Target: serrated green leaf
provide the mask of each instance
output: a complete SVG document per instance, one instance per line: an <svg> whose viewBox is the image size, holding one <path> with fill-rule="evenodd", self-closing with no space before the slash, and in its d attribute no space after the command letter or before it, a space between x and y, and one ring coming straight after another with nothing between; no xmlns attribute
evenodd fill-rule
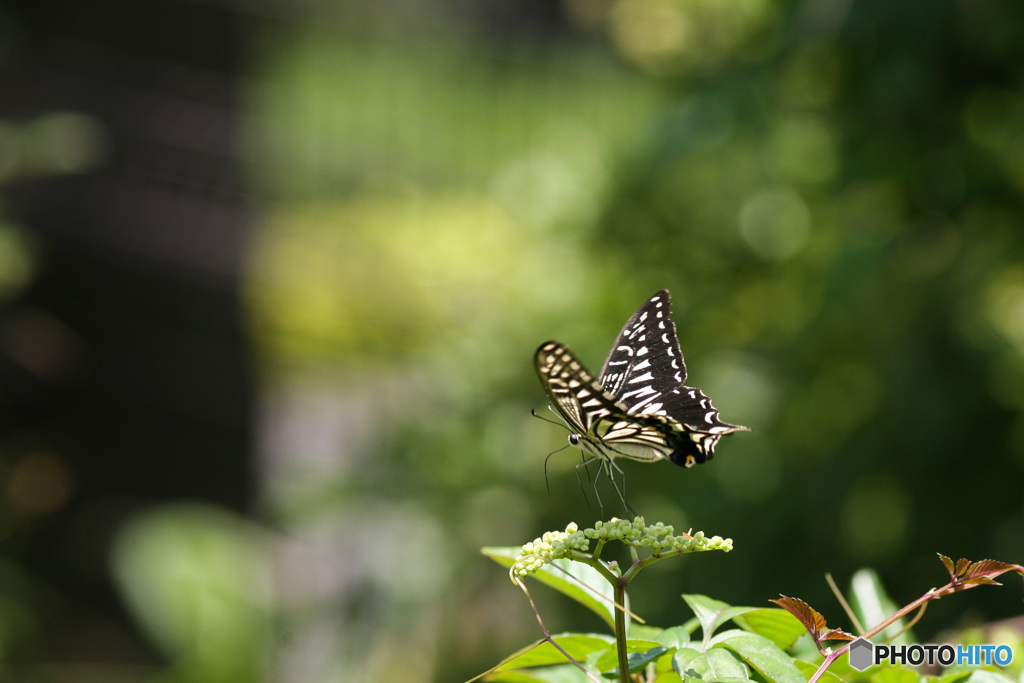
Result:
<svg viewBox="0 0 1024 683"><path fill-rule="evenodd" d="M539 641L518 651L508 657L497 667L493 670L494 673L530 667L567 663L565 656L548 641ZM602 652L614 647L614 640L610 637L597 634L578 634L567 633L552 636L553 640L572 657L581 662L594 652Z"/></svg>
<svg viewBox="0 0 1024 683"><path fill-rule="evenodd" d="M794 664L807 681L817 670L819 665L800 660L794 660ZM842 679L836 675L830 670L826 670L818 680L824 683L842 683Z"/></svg>
<svg viewBox="0 0 1024 683"><path fill-rule="evenodd" d="M733 607L723 602L702 595L690 594L683 594L683 598L699 620L703 630L705 639L710 638L716 629L726 621L734 617L758 609L751 607Z"/></svg>
<svg viewBox="0 0 1024 683"><path fill-rule="evenodd" d="M682 679L672 668L659 673L652 683L682 683Z"/></svg>
<svg viewBox="0 0 1024 683"><path fill-rule="evenodd" d="M734 622L746 630L766 637L783 650L792 647L799 637L806 633L806 630L797 618L785 610L768 608L756 609L734 618Z"/></svg>
<svg viewBox="0 0 1024 683"><path fill-rule="evenodd" d="M749 672L743 662L729 650L722 648L713 648L704 653L691 648L684 648L676 651L673 657L673 668L684 681L705 681L718 683L743 682L750 680Z"/></svg>
<svg viewBox="0 0 1024 683"><path fill-rule="evenodd" d="M553 562L560 569L547 565L530 576L576 601L600 616L610 627L614 629L614 606L613 602L614 588L598 572L588 565L562 558ZM507 568L511 567L521 548L517 547L486 547L481 549L481 553ZM582 584L589 586L592 590L585 589ZM572 579L568 574L574 576L578 581Z"/></svg>
<svg viewBox="0 0 1024 683"><path fill-rule="evenodd" d="M735 652L747 664L755 669L773 683L805 683L806 679L794 663L793 659L766 637L740 630L734 629L718 635L708 643L712 646L727 647Z"/></svg>

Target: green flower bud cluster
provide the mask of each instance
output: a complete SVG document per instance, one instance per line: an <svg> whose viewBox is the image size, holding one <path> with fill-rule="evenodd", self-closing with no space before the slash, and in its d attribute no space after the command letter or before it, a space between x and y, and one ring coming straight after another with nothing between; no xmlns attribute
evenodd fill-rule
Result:
<svg viewBox="0 0 1024 683"><path fill-rule="evenodd" d="M615 518L608 522L597 522L594 529L587 529L583 532L590 538L605 540L618 540L630 546L650 548L657 554L669 551L688 552L697 552L709 550L722 550L727 552L732 549L732 540L716 536L709 539L700 530L693 535L688 534L674 535L674 527L659 522L648 527L642 517L635 517L632 522Z"/></svg>
<svg viewBox="0 0 1024 683"><path fill-rule="evenodd" d="M564 532L550 531L544 533L542 537L536 539L524 545L520 551L512 567L513 574L524 576L538 570L548 561L564 557L572 550L585 551L589 549L589 542L583 532L579 531L576 523L572 522L566 528Z"/></svg>
<svg viewBox="0 0 1024 683"><path fill-rule="evenodd" d="M688 546L685 551L692 552L699 552L711 550L720 550L727 553L733 549L733 542L731 538L723 538L717 535L710 538L707 538L702 531L696 531L688 541Z"/></svg>
<svg viewBox="0 0 1024 683"><path fill-rule="evenodd" d="M632 522L613 517L609 522L598 521L594 527L580 531L575 523L570 523L563 532L550 531L522 547L515 560L512 569L513 575L524 576L539 570L546 562L568 556L574 551L589 551L589 538L604 542L615 540L633 547L643 547L651 549L656 556L671 552L700 552L712 550L732 551L733 541L717 536L707 538L702 531L691 534L674 535L674 527L659 522L648 527L642 517L635 517Z"/></svg>

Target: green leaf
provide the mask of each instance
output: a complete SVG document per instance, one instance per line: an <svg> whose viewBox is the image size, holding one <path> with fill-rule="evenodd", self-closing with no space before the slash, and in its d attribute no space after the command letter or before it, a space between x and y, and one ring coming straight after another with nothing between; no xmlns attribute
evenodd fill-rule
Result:
<svg viewBox="0 0 1024 683"><path fill-rule="evenodd" d="M794 660L794 664L807 681L817 670L820 664L813 664L809 662L798 660ZM818 680L824 683L842 683L842 679L836 675L830 669L825 671Z"/></svg>
<svg viewBox="0 0 1024 683"><path fill-rule="evenodd" d="M862 627L869 630L896 612L899 608L888 596L877 574L872 569L861 569L855 573L851 580L851 588L850 603ZM890 639L905 627L902 618L891 625L880 634L879 641ZM893 644L905 644L912 641L911 633L907 632L892 640Z"/></svg>
<svg viewBox="0 0 1024 683"><path fill-rule="evenodd" d="M523 668L566 663L566 657L548 641L539 641L514 653L501 662L491 673L496 673ZM594 652L605 651L614 647L614 639L600 634L578 634L567 633L552 636L553 640L574 659L581 662Z"/></svg>
<svg viewBox="0 0 1024 683"><path fill-rule="evenodd" d="M648 661L655 659L670 650L658 642L633 639L627 639L626 648L629 658L630 671L634 670L635 666L633 663L634 655L643 655L658 650ZM618 663L617 652L614 647L602 656L597 662L597 668L599 671L606 672L613 670L617 672L618 668Z"/></svg>
<svg viewBox="0 0 1024 683"><path fill-rule="evenodd" d="M886 666L881 668L873 673L871 677L872 683L918 683L921 679L920 675L914 671L897 667Z"/></svg>
<svg viewBox="0 0 1024 683"><path fill-rule="evenodd" d="M785 610L769 608L764 608L751 611L734 618L734 622L744 629L767 638L780 648L785 650L793 646L799 637L806 633L805 629L797 618Z"/></svg>
<svg viewBox="0 0 1024 683"><path fill-rule="evenodd" d="M574 665L570 663L560 665L528 670L513 670L496 673L488 676L485 680L497 683L592 683L591 679Z"/></svg>
<svg viewBox="0 0 1024 683"><path fill-rule="evenodd" d="M665 630L656 637L652 638L667 647L674 648L678 648L686 645L690 643L690 639L691 629L687 629L686 626L676 626Z"/></svg>
<svg viewBox="0 0 1024 683"><path fill-rule="evenodd" d="M996 672L982 669L974 671L963 683L1013 683L1012 680Z"/></svg>
<svg viewBox="0 0 1024 683"><path fill-rule="evenodd" d="M712 681L718 683L750 681L749 673L745 665L730 651L723 648L714 648L704 653L691 648L684 648L677 651L673 656L673 668L684 681Z"/></svg>
<svg viewBox="0 0 1024 683"><path fill-rule="evenodd" d="M766 637L740 630L735 629L720 634L711 640L709 645L727 647L735 652L750 666L774 683L805 683L806 679L788 655L774 643Z"/></svg>
<svg viewBox="0 0 1024 683"><path fill-rule="evenodd" d="M270 627L270 587L272 583L264 532L232 513L204 505L188 503L172 503L142 510L120 526L112 548L112 568L121 596L139 624L168 659L188 662L194 680L258 680L264 666L243 654L258 651L267 643ZM10 653L6 617L2 637L5 656Z"/></svg>
<svg viewBox="0 0 1024 683"><path fill-rule="evenodd" d="M709 639L716 629L724 622L734 617L758 609L751 607L732 607L725 603L702 595L684 594L683 598L699 620L703 630L705 639Z"/></svg>
<svg viewBox="0 0 1024 683"><path fill-rule="evenodd" d="M660 627L630 621L628 625L628 637L632 639L638 639L658 642L661 643L661 636L666 630Z"/></svg>
<svg viewBox="0 0 1024 683"><path fill-rule="evenodd" d="M949 670L946 670L945 675L934 679L934 683L957 683L964 680L974 672L972 671L956 671L952 673L948 673Z"/></svg>
<svg viewBox="0 0 1024 683"><path fill-rule="evenodd" d="M628 671L634 672L644 667L651 662L670 651L663 646L658 645L645 651L632 652L628 654L627 661ZM609 679L619 679L619 670L617 666L606 671L602 668L601 664L606 660L607 654L598 661L599 670L604 671L603 676ZM613 661L617 663L617 658Z"/></svg>
<svg viewBox="0 0 1024 683"><path fill-rule="evenodd" d="M594 569L586 564L566 559L562 559L552 562L560 569L547 565L530 576L569 597L597 614L610 626L614 630L614 608L613 599L614 589L609 582ZM481 552L506 568L511 567L519 553L521 547L484 547ZM582 584L589 586L592 590L585 589ZM599 596L604 596L608 600L602 600ZM574 576L578 581L571 578L568 574Z"/></svg>
<svg viewBox="0 0 1024 683"><path fill-rule="evenodd" d="M629 671L636 671L662 656L665 653L669 652L668 648L659 645L644 652L631 653L628 657L628 661Z"/></svg>

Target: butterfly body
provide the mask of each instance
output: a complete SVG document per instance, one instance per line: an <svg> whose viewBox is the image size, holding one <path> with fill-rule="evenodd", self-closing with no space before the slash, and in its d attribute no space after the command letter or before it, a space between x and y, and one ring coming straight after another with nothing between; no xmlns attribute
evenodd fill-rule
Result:
<svg viewBox="0 0 1024 683"><path fill-rule="evenodd" d="M686 369L670 314L670 298L667 290L661 290L642 305L626 323L612 347L599 376L595 378L568 348L553 340L539 346L535 359L538 375L556 410L570 429L569 442L592 456L611 461L618 456L648 463L665 459L686 468L712 458L720 437L747 428L722 422L709 398L699 389L685 385Z"/></svg>

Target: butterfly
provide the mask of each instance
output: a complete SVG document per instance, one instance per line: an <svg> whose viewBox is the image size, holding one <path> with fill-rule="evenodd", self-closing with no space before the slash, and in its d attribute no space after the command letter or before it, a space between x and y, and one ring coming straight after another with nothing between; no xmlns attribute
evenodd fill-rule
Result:
<svg viewBox="0 0 1024 683"><path fill-rule="evenodd" d="M554 409L569 429L569 443L582 449L591 459L599 459L607 466L610 479L614 459L621 457L644 462L653 462L665 459L687 468L711 459L720 437L749 428L723 422L707 396L698 388L685 386L687 371L670 314L670 294L662 289L645 302L624 325L596 379L569 348L555 341L548 341L538 348L535 359L537 373Z"/></svg>

